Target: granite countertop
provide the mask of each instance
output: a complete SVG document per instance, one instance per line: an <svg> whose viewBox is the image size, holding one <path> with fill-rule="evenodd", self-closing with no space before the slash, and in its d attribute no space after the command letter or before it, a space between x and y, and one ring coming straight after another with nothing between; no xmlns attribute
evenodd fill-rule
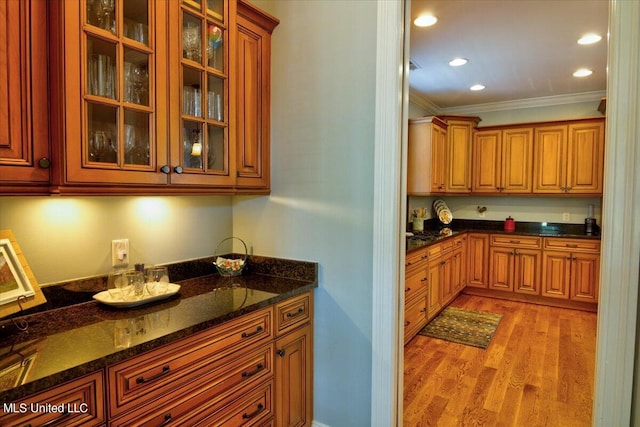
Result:
<svg viewBox="0 0 640 427"><path fill-rule="evenodd" d="M522 222L516 222L515 232L508 232L504 231L504 221L460 220L455 219L447 226L442 224L436 219L431 219L426 221L424 231L418 232L414 232L412 236L408 236L406 240L406 250L409 252L436 243L453 236L468 232L476 232L498 234L513 234L549 237L581 238L588 239L600 239L600 233L586 234L584 230L584 225L580 224L548 223Z"/></svg>
<svg viewBox="0 0 640 427"><path fill-rule="evenodd" d="M0 334L0 402L9 402L94 371L256 310L269 306L317 287L317 263L250 256L247 271L243 275L231 278L221 277L211 269L211 261L192 262L170 267L171 282L181 284L181 291L167 299L132 308L115 308L90 300L69 305L57 301L60 307L33 313L14 320L29 322L27 331L20 331L5 321ZM101 277L98 283L86 284L70 283L65 285L66 293L80 294L86 298L104 289L104 281ZM66 294L62 286L47 293ZM198 277L188 277L190 272Z"/></svg>

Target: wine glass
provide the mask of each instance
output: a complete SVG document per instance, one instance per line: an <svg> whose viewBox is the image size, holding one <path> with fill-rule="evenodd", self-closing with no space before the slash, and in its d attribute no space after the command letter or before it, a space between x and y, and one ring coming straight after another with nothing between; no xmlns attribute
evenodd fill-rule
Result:
<svg viewBox="0 0 640 427"><path fill-rule="evenodd" d="M148 84L148 73L144 67L136 66L132 66L130 72L131 98L134 103L141 104L146 104L146 96Z"/></svg>
<svg viewBox="0 0 640 427"><path fill-rule="evenodd" d="M113 15L115 7L115 0L99 0L99 7L102 13L103 19L99 20L104 23L103 28L114 32L113 24L115 20Z"/></svg>
<svg viewBox="0 0 640 427"><path fill-rule="evenodd" d="M198 26L194 25L193 23L189 22L183 30L183 56L188 59L198 62L200 62L201 58L201 47L200 32Z"/></svg>

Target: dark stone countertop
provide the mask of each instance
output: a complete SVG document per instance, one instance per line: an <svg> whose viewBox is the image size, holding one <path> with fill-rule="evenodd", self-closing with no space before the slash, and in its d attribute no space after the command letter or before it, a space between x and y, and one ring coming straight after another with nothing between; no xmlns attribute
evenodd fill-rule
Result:
<svg viewBox="0 0 640 427"><path fill-rule="evenodd" d="M11 322L5 322L0 330L0 372L6 372L0 379L0 403L10 402L97 370L248 313L274 304L317 287L318 267L316 263L261 257L249 257L248 267L242 276L228 278L219 276L212 267L211 259L170 265L171 282L181 284L181 291L167 299L132 308L116 308L99 303L93 300L81 301L104 289L104 278L67 283L56 289L48 289L49 294L77 294L67 298L68 306L60 296L54 303L61 306L19 317L16 321L26 320L30 327L25 331L18 331Z"/></svg>
<svg viewBox="0 0 640 427"><path fill-rule="evenodd" d="M450 225L443 225L436 219L431 219L425 222L425 229L421 232L413 232L414 235L406 238L406 251L410 252L417 249L434 244L456 235L466 232L476 232L498 234L512 234L548 237L582 238L587 239L600 239L599 228L597 233L590 234L586 234L582 224L547 223L525 222L516 222L515 232L508 232L504 231L504 221L460 220L454 219Z"/></svg>

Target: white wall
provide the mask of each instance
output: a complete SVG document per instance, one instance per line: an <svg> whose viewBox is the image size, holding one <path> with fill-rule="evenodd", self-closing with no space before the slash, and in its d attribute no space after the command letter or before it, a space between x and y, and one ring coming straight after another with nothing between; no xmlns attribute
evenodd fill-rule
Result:
<svg viewBox="0 0 640 427"><path fill-rule="evenodd" d="M204 257L213 255L217 243L231 234L232 226L231 198L227 196L206 197L202 196L134 197L0 197L0 229L11 229L27 260L39 284L44 285L58 282L105 274L111 269L111 239L129 238L132 263L160 264Z"/></svg>
<svg viewBox="0 0 640 427"><path fill-rule="evenodd" d="M269 198L235 197L233 206L234 234L242 236L257 254L317 261L320 266L319 287L316 292L315 317L314 419L332 427L370 425L372 278L373 168L376 40L376 1L312 1L254 1L257 5L280 19L281 23L274 31L272 53L272 191Z"/></svg>

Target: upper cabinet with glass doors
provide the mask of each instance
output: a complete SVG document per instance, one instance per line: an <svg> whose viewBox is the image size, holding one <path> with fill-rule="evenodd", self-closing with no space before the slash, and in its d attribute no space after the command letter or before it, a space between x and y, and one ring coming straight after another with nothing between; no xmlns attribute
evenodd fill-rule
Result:
<svg viewBox="0 0 640 427"><path fill-rule="evenodd" d="M172 18L169 23L170 79L172 83L170 98L170 157L172 168L171 183L179 185L233 186L235 182L235 148L232 143L233 131L230 126L232 108L235 104L231 84L232 66L228 48L233 42L230 20L235 20L235 1L215 0L184 0L169 2L169 14Z"/></svg>
<svg viewBox="0 0 640 427"><path fill-rule="evenodd" d="M88 0L84 1L62 1L58 3L59 13L53 15L56 39L52 70L55 81L63 84L52 89L52 101L62 103L61 108L52 108L52 115L61 110L63 116L54 122L59 127L55 136L63 142L63 166L57 182L65 192L65 185L89 183L96 186L126 184L156 185L169 183L167 131L167 14L165 2L149 0Z"/></svg>
<svg viewBox="0 0 640 427"><path fill-rule="evenodd" d="M269 95L270 89L268 37L272 28L255 33L245 11L238 17L238 0L49 0L49 38L51 166L50 192L64 194L162 193L185 193L217 194L238 192L269 193Z"/></svg>

